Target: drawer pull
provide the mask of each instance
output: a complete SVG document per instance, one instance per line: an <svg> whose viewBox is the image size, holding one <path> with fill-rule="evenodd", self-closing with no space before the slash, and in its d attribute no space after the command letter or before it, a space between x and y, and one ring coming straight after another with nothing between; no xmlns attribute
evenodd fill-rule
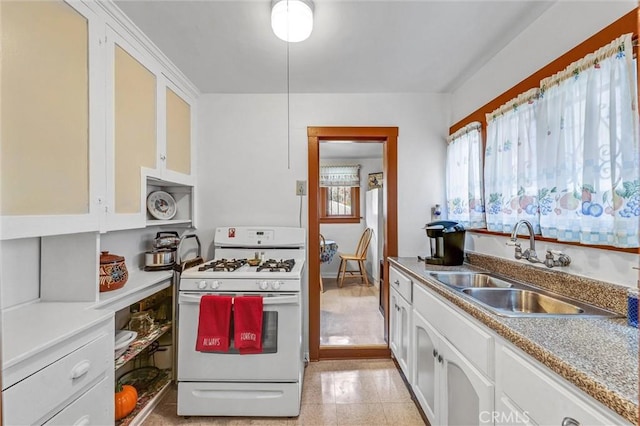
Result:
<svg viewBox="0 0 640 426"><path fill-rule="evenodd" d="M570 417L565 417L562 422L561 425L562 426L580 426L581 424L580 422Z"/></svg>
<svg viewBox="0 0 640 426"><path fill-rule="evenodd" d="M84 360L75 365L71 371L71 379L74 380L79 378L86 374L89 370L91 366L91 365L90 361L86 360Z"/></svg>
<svg viewBox="0 0 640 426"><path fill-rule="evenodd" d="M394 282L395 285L398 286L400 285L399 279L398 281L397 278Z"/></svg>
<svg viewBox="0 0 640 426"><path fill-rule="evenodd" d="M90 417L90 415L84 415L75 422L74 421L73 426L86 426L91 424Z"/></svg>

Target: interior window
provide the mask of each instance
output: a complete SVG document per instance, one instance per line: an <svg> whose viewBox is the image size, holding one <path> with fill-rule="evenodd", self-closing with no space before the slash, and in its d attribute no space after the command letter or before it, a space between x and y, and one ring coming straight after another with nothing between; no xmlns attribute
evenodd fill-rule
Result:
<svg viewBox="0 0 640 426"><path fill-rule="evenodd" d="M359 223L360 219L360 165L355 164L353 165L322 165L320 168L320 223Z"/></svg>
<svg viewBox="0 0 640 426"><path fill-rule="evenodd" d="M331 187L320 187L321 205L320 223L358 223L360 220L360 191L358 187L342 186L335 186Z"/></svg>

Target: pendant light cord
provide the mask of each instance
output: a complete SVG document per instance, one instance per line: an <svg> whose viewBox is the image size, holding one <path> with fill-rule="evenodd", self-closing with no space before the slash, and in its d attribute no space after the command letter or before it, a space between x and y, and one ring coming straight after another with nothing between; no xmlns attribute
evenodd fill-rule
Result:
<svg viewBox="0 0 640 426"><path fill-rule="evenodd" d="M290 73L289 42L286 42L287 48L286 62L287 68L287 128L287 165L289 171L291 169L290 152Z"/></svg>

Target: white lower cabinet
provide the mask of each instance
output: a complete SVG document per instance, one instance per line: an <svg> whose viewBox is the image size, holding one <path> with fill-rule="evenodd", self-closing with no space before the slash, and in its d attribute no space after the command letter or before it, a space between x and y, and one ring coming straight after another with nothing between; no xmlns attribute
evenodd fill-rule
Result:
<svg viewBox="0 0 640 426"><path fill-rule="evenodd" d="M414 284L412 296L410 354L412 376L407 376L416 398L431 425L519 425L582 426L631 425L628 421L576 387L460 309L423 285ZM392 318L396 315L396 322L400 321L399 311L394 311L393 299L400 306L403 299L395 293L392 285L391 298ZM392 350L399 353L399 332L396 326L396 339Z"/></svg>
<svg viewBox="0 0 640 426"><path fill-rule="evenodd" d="M412 281L393 268L390 268L390 291L389 295L390 299L389 307L390 311L389 320L389 345L391 350L407 379L410 380L411 375L411 358L412 354L411 343L411 314L412 308L411 304L412 296Z"/></svg>
<svg viewBox="0 0 640 426"><path fill-rule="evenodd" d="M439 388L440 365L438 358L438 342L441 340L438 334L427 322L421 315L414 311L413 314L413 323L412 334L414 346L414 351L413 362L414 360L413 376L411 380L412 386L415 396L429 421L432 425L436 425L438 417L440 413L439 406Z"/></svg>
<svg viewBox="0 0 640 426"><path fill-rule="evenodd" d="M494 383L479 371L439 333L434 329L418 310L413 310L413 329L414 357L412 387L417 399L429 421L432 425L456 425L493 424L491 415L494 405Z"/></svg>
<svg viewBox="0 0 640 426"><path fill-rule="evenodd" d="M390 295L390 328L390 347L397 361L406 377L410 377L409 369L410 367L409 361L410 353L410 331L411 305L394 290L391 290Z"/></svg>
<svg viewBox="0 0 640 426"><path fill-rule="evenodd" d="M71 425L76 426L103 425L107 425L113 423L113 410L109 403L111 401L105 401L105 397L112 395L113 391L113 382L109 377L104 377L103 379L80 397L44 424L52 426L67 426Z"/></svg>
<svg viewBox="0 0 640 426"><path fill-rule="evenodd" d="M496 393L497 403L494 415L496 425L506 425L519 424L571 426L604 425L621 425L630 423L576 388L527 355L514 348L509 343L498 344L496 355Z"/></svg>
<svg viewBox="0 0 640 426"><path fill-rule="evenodd" d="M100 313L87 308L86 304L77 307L72 303L35 303L3 314L3 366L2 419L4 425L28 425L45 423L70 425L113 424L114 412L113 385L114 321L113 314Z"/></svg>

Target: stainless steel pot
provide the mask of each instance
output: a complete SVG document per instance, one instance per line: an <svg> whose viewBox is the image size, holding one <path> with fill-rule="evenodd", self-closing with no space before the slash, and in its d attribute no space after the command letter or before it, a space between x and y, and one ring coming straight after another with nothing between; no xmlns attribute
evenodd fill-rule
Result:
<svg viewBox="0 0 640 426"><path fill-rule="evenodd" d="M145 252L145 270L162 269L171 269L175 265L177 252L176 249L157 249Z"/></svg>
<svg viewBox="0 0 640 426"><path fill-rule="evenodd" d="M179 236L178 232L172 231L163 231L157 233L153 244L154 248L159 249L176 249L181 240Z"/></svg>

